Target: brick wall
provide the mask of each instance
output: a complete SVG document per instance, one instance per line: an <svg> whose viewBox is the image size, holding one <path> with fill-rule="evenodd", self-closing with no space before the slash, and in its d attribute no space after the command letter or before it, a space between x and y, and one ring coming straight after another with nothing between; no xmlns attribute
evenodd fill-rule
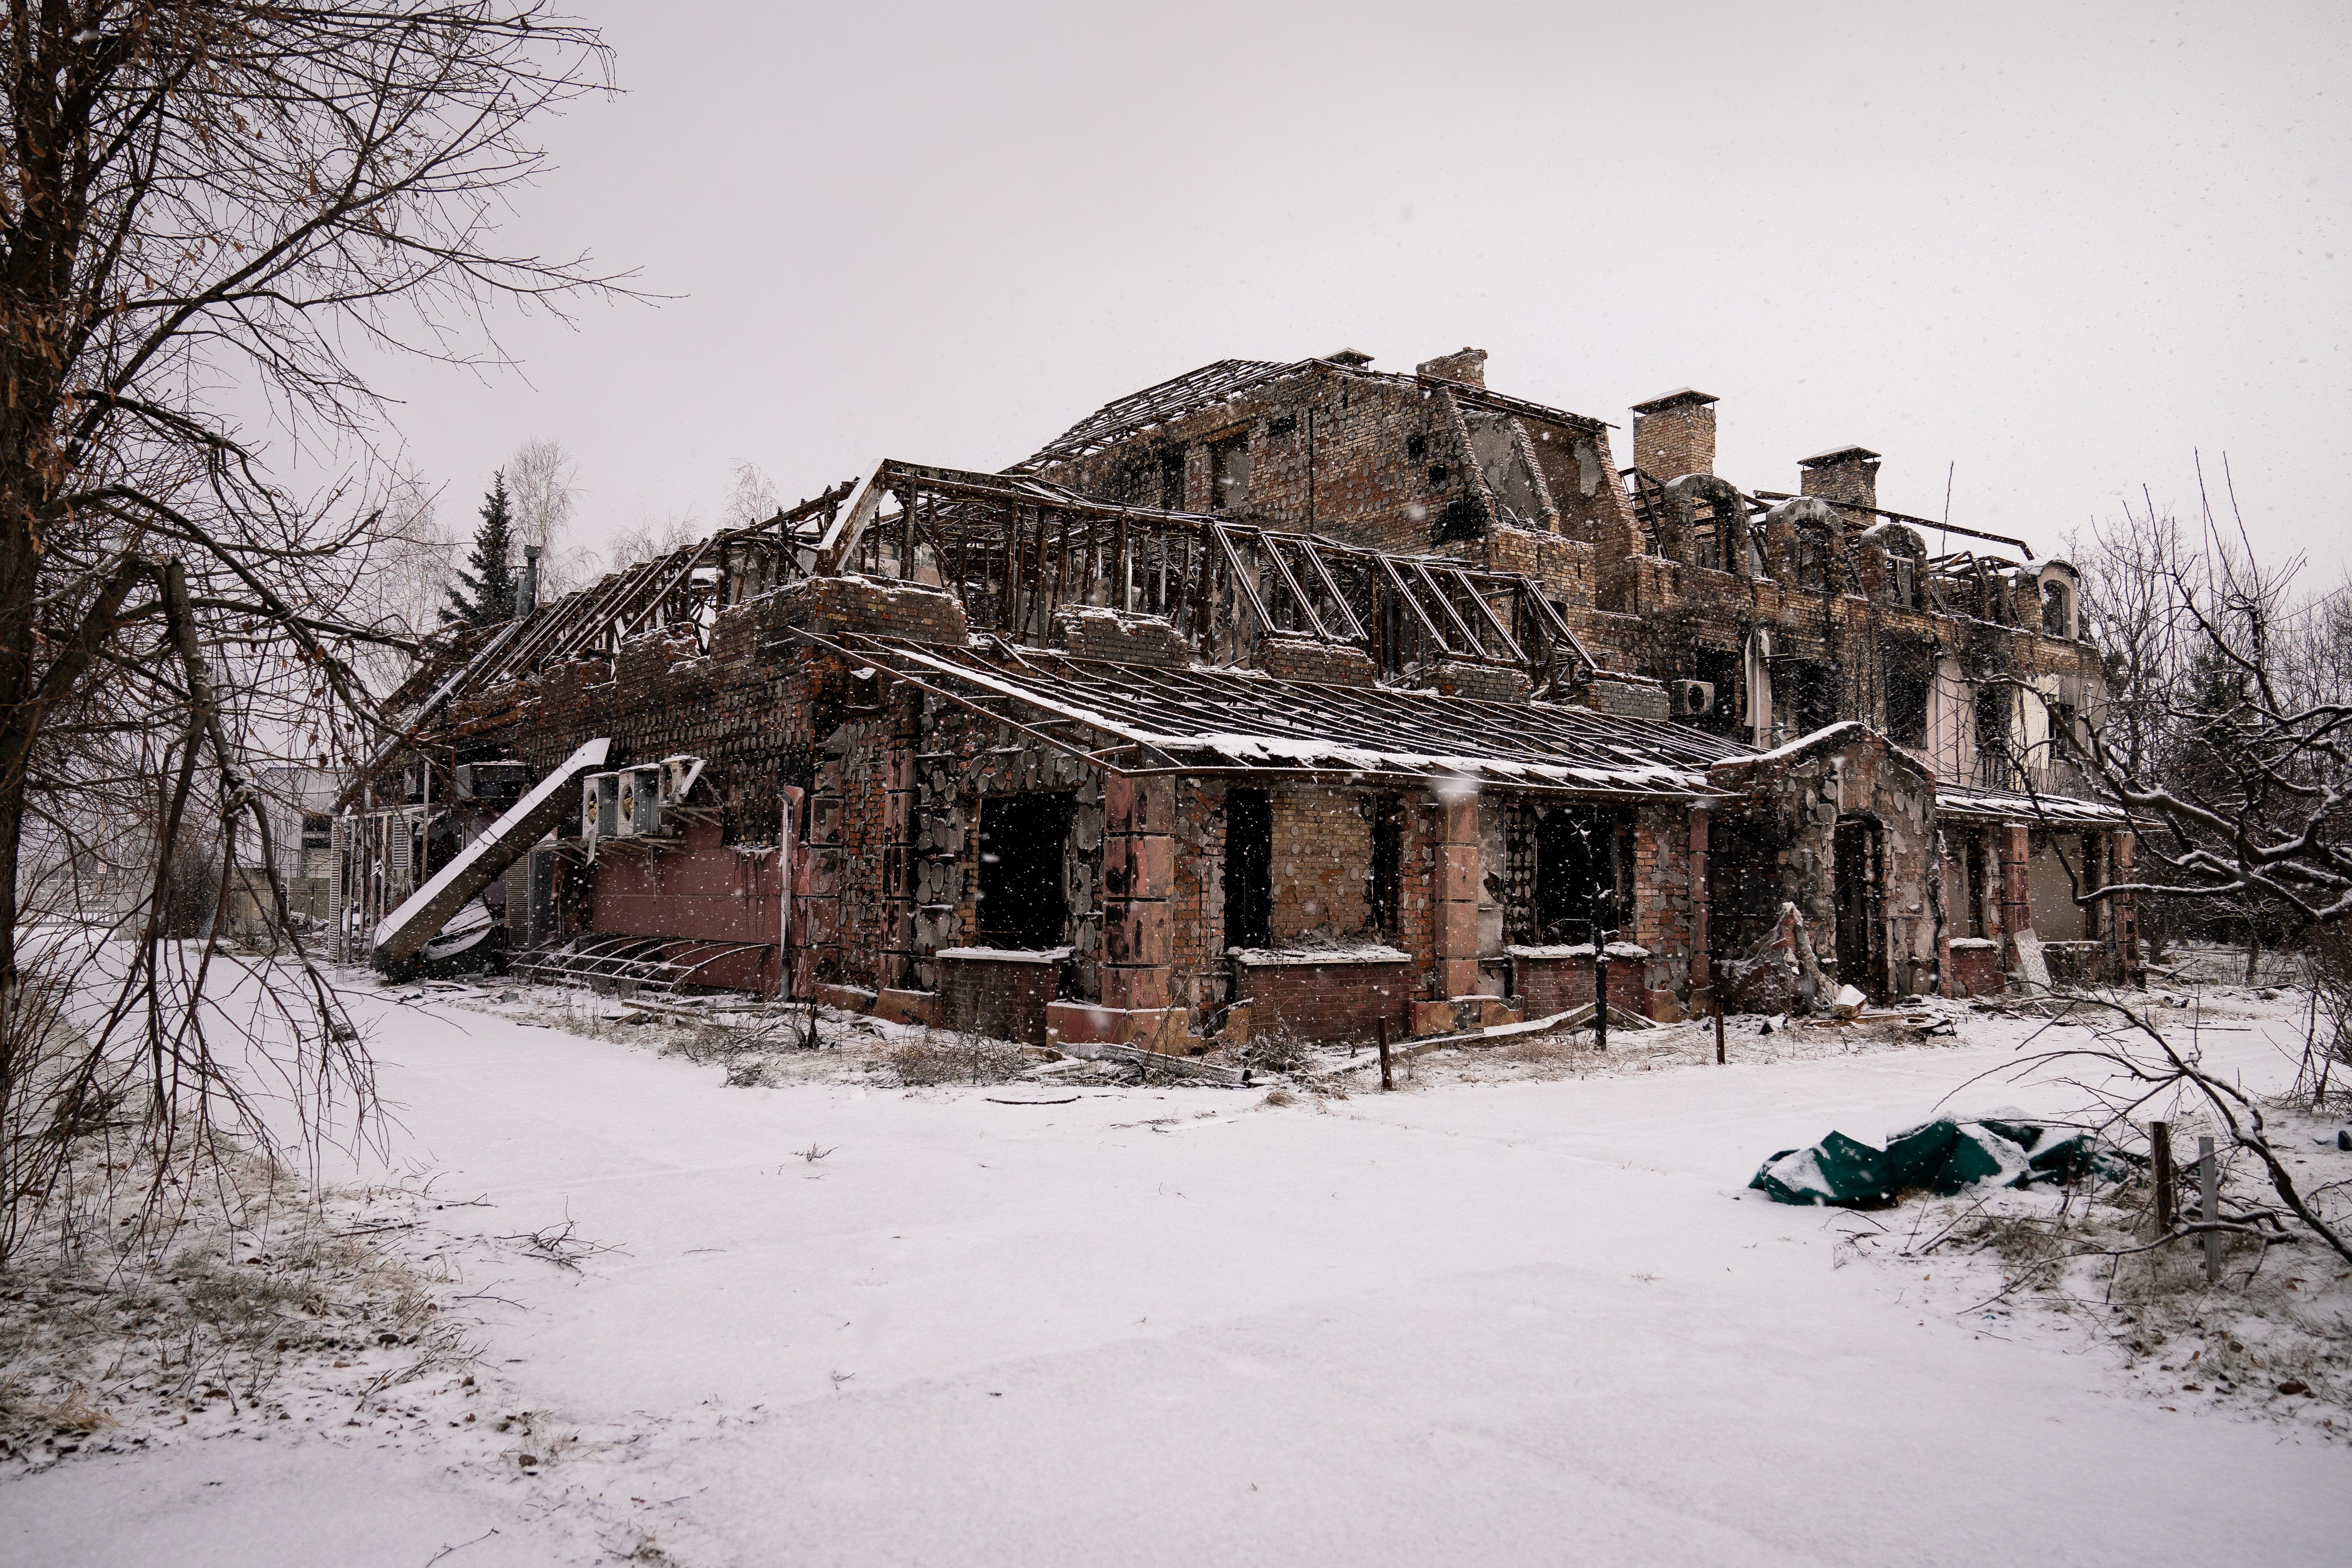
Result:
<svg viewBox="0 0 2352 1568"><path fill-rule="evenodd" d="M1378 1021L1386 1020L1392 1040L1405 1037L1414 987L1409 960L1378 962L1310 963L1243 961L1241 975L1242 994L1251 1000L1250 1028L1254 1035L1282 1030L1311 1042L1328 1043L1372 1039Z"/></svg>
<svg viewBox="0 0 2352 1568"><path fill-rule="evenodd" d="M1042 1046L1045 1043L1046 1012L1056 993L1060 964L1055 962L947 957L935 960L942 1019L946 1026L957 1032L972 1031L993 1037Z"/></svg>
<svg viewBox="0 0 2352 1568"><path fill-rule="evenodd" d="M1511 952L1513 999L1528 1018L1542 1017L1591 1004L1593 996L1594 961L1590 949L1566 953L1538 953L1523 949ZM1608 971L1612 1005L1639 1016L1649 1016L1645 981L1646 961L1631 957L1612 958Z"/></svg>

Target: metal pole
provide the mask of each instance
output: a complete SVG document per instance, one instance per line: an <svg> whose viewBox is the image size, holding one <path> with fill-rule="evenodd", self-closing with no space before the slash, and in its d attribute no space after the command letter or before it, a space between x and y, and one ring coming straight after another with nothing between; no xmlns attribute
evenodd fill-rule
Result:
<svg viewBox="0 0 2352 1568"><path fill-rule="evenodd" d="M2199 1140L2200 1162L2201 1219L2210 1226L2219 1221L2219 1176L2214 1138L2201 1135ZM2208 1229L2204 1237L2206 1273L2209 1285L2219 1282L2221 1236L2216 1231Z"/></svg>
<svg viewBox="0 0 2352 1568"><path fill-rule="evenodd" d="M1383 1091L1392 1090L1391 1065L1386 1019L1376 1019L1376 1035L1380 1059L1381 1087Z"/></svg>

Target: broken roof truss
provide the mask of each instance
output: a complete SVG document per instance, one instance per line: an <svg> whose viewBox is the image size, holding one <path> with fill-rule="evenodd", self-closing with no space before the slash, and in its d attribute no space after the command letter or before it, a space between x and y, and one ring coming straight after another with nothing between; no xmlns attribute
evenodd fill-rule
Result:
<svg viewBox="0 0 2352 1568"><path fill-rule="evenodd" d="M1105 503L1033 477L974 473L892 461L882 464L807 556L814 574L858 573L941 586L961 601L971 630L1039 647L1054 639L1060 616L1105 610L1161 616L1209 663L1245 662L1264 637L1304 639L1360 649L1390 672L1414 663L1456 662L1520 670L1538 680L1565 668L1590 673L1595 666L1558 608L1523 574L1479 570L1445 556L1385 553L1298 532L1209 516Z"/></svg>

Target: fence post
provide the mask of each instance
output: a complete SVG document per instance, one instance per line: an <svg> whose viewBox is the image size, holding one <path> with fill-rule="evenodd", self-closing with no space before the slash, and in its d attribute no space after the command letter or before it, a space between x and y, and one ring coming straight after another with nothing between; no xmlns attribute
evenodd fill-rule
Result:
<svg viewBox="0 0 2352 1568"><path fill-rule="evenodd" d="M1608 963L1607 947L1614 933L1597 933L1601 938L1596 943L1594 972L1596 1050L1605 1051L1607 1047L1608 1002Z"/></svg>
<svg viewBox="0 0 2352 1568"><path fill-rule="evenodd" d="M1376 1035L1380 1061L1381 1087L1383 1091L1392 1090L1391 1066L1387 1025L1384 1017L1376 1020Z"/></svg>
<svg viewBox="0 0 2352 1568"><path fill-rule="evenodd" d="M2200 1136L2201 1218L2209 1226L2219 1222L2219 1173L2214 1138L2209 1136ZM2221 1237L2218 1231L2209 1229L2204 1233L2206 1273L2209 1285L2219 1282L2221 1269L2220 1260Z"/></svg>
<svg viewBox="0 0 2352 1568"><path fill-rule="evenodd" d="M2156 1226L2158 1238L2168 1235L2173 1226L2176 1192L2169 1121L2154 1120L2149 1125L2152 1163L2152 1178L2156 1191Z"/></svg>
<svg viewBox="0 0 2352 1568"><path fill-rule="evenodd" d="M1717 1065L1726 1065L1726 1055L1725 1013L1721 996L1710 988L1716 1045L1716 1060Z"/></svg>

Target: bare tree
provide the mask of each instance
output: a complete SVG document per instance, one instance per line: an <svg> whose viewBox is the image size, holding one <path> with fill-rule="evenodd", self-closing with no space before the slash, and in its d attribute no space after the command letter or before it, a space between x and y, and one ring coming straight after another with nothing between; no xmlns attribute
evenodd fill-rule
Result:
<svg viewBox="0 0 2352 1568"><path fill-rule="evenodd" d="M510 496L518 546L537 546L541 552L539 568L540 598L544 603L583 585L601 573L602 563L596 552L574 542L570 535L579 490L577 462L559 439L535 437L519 445L503 471Z"/></svg>
<svg viewBox="0 0 2352 1568"><path fill-rule="evenodd" d="M707 536L709 531L701 527L689 511L658 519L643 513L635 525L618 531L612 539L609 549L612 569L617 572L635 564L667 556Z"/></svg>
<svg viewBox="0 0 2352 1568"><path fill-rule="evenodd" d="M2149 511L2096 537L2085 593L2113 683L2107 710L2061 741L2077 752L2103 795L2125 807L2141 836L2137 879L2084 892L2084 900L2126 893L2231 910L2247 919L2268 908L2300 921L2331 925L2352 916L2352 853L2345 840L2352 809L2352 760L2345 750L2352 723L2352 650L2330 641L2351 624L2340 591L2315 600L2296 591L2299 561L2271 568L2259 563L2241 523L2227 539L2209 506L2193 547L2176 522Z"/></svg>
<svg viewBox="0 0 2352 1568"><path fill-rule="evenodd" d="M151 1140L167 1164L186 1117L245 1104L200 1030L222 922L187 951L164 941L173 863L190 835L211 840L210 863L237 866L241 826L275 877L268 818L250 783L257 758L376 721L356 656L408 640L357 588L404 545L385 517L384 414L358 352L466 359L494 300L557 309L569 294L610 285L584 263L499 249L495 213L544 163L525 132L541 110L604 84L608 57L598 35L527 0L380 0L370 6L256 0L52 0L10 5L0 41L0 1077L2 1256L22 1209L53 1185L83 1107L143 1082ZM268 990L306 1095L364 1079L365 1065L326 981L296 947L297 986ZM27 965L61 973L60 927L26 946L28 920L101 913L122 938L96 967L112 999L78 1015L72 1049L54 1052L54 994ZM262 440L228 414L232 403L266 411L267 426L352 462L346 477L316 494L295 494L275 478Z"/></svg>
<svg viewBox="0 0 2352 1568"><path fill-rule="evenodd" d="M769 521L782 508L779 494L770 477L756 465L747 462L738 465L732 476L729 495L722 511L722 526L729 529L751 527Z"/></svg>

